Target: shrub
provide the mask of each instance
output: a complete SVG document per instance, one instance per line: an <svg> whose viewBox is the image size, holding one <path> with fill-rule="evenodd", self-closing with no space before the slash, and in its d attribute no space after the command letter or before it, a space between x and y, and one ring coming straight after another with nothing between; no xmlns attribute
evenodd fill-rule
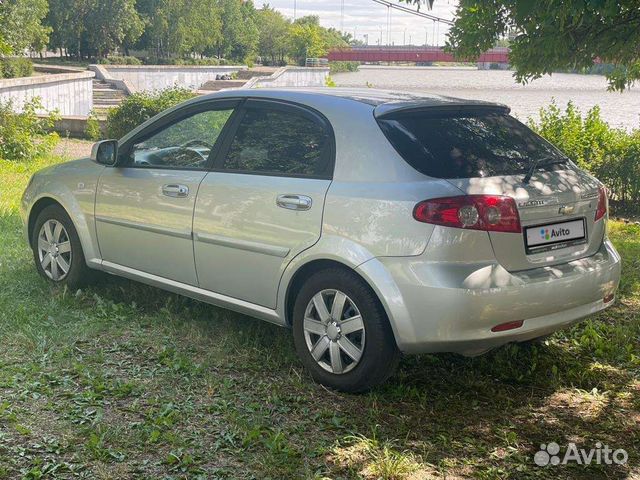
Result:
<svg viewBox="0 0 640 480"><path fill-rule="evenodd" d="M330 74L340 73L347 72L354 72L358 71L361 62L353 61L335 61L329 63L330 70Z"/></svg>
<svg viewBox="0 0 640 480"><path fill-rule="evenodd" d="M101 140L103 135L101 130L100 123L96 114L95 111L92 110L87 120L87 121L84 133L88 139L95 141Z"/></svg>
<svg viewBox="0 0 640 480"><path fill-rule="evenodd" d="M142 92L133 94L128 97L116 108L109 110L107 117L107 134L109 138L119 138L158 113L195 96L195 93L185 89L179 88L171 88L153 92Z"/></svg>
<svg viewBox="0 0 640 480"><path fill-rule="evenodd" d="M194 58L190 57L184 58L152 58L147 59L146 64L153 64L178 65L201 66L213 66L226 65L229 63L224 59L220 59L211 57L199 58Z"/></svg>
<svg viewBox="0 0 640 480"><path fill-rule="evenodd" d="M135 57L131 56L107 56L109 57L99 59L98 62L100 64L125 65L141 65L142 61Z"/></svg>
<svg viewBox="0 0 640 480"><path fill-rule="evenodd" d="M14 78L31 76L33 72L33 65L30 59L18 57L14 58L9 57L5 58L0 58L0 78Z"/></svg>
<svg viewBox="0 0 640 480"><path fill-rule="evenodd" d="M640 128L630 132L612 127L601 118L599 106L595 106L584 115L570 102L563 112L556 103L552 102L550 106L540 109L539 120L529 119L528 124L539 134L559 148L581 167L592 173L607 185L612 200L626 208L633 206L637 212L640 199Z"/></svg>
<svg viewBox="0 0 640 480"><path fill-rule="evenodd" d="M42 119L35 113L43 107L37 97L25 103L22 112L15 112L11 102L0 103L0 158L7 160L28 160L49 153L53 149L59 138L56 133L48 133L52 128L57 115L53 113Z"/></svg>

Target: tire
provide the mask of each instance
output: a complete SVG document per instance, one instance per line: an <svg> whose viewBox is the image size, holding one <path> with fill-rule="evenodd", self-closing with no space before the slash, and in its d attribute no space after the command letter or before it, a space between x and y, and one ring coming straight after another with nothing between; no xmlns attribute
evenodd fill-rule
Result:
<svg viewBox="0 0 640 480"><path fill-rule="evenodd" d="M32 233L31 244L36 267L40 275L52 283L59 285L66 285L70 290L75 290L86 285L94 279L94 271L87 267L81 243L72 221L64 209L58 205L50 205L42 210L36 219ZM49 255L48 262L43 258ZM48 223L48 231L44 225Z"/></svg>
<svg viewBox="0 0 640 480"><path fill-rule="evenodd" d="M344 392L355 393L365 392L387 380L397 367L400 357L388 319L376 295L364 281L354 273L345 269L335 268L320 271L312 275L302 286L295 300L293 315L293 332L295 348L303 364L317 382L330 388ZM317 306L321 300L327 311L320 312ZM332 313L333 309L341 314ZM342 308L333 306L342 304Z"/></svg>

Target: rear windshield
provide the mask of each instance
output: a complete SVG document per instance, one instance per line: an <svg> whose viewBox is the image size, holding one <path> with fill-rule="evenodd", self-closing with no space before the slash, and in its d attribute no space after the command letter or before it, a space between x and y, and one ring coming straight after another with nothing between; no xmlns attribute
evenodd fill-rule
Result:
<svg viewBox="0 0 640 480"><path fill-rule="evenodd" d="M539 167L557 168L568 160L562 153L523 124L505 113L492 111L477 113L436 113L424 111L405 113L395 118L384 118L377 121L388 139L403 158L413 167L426 175L438 178L466 178L521 174L528 172L533 162L537 162Z"/></svg>

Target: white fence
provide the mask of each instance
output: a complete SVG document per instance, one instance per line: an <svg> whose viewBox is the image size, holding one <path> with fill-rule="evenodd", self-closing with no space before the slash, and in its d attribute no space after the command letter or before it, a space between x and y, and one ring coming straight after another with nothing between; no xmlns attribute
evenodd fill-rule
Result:
<svg viewBox="0 0 640 480"><path fill-rule="evenodd" d="M93 107L92 86L93 72L79 72L77 73L67 73L0 80L0 102L11 101L15 110L21 111L25 103L36 97L39 97L43 108L37 113L44 113L55 110L61 115L88 116Z"/></svg>
<svg viewBox="0 0 640 480"><path fill-rule="evenodd" d="M185 66L163 65L90 65L89 68L96 73L97 78L111 83L116 87L128 93L149 90L159 90L175 86L197 91L206 81L215 80L217 75L228 74L248 69L246 66Z"/></svg>

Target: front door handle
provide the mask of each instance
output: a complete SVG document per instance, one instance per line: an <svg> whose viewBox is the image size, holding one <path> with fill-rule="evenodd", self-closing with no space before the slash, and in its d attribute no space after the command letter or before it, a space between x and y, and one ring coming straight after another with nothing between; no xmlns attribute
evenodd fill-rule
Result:
<svg viewBox="0 0 640 480"><path fill-rule="evenodd" d="M189 196L189 189L187 186L178 184L170 184L162 186L162 191L163 195L171 197L179 198L183 198Z"/></svg>
<svg viewBox="0 0 640 480"><path fill-rule="evenodd" d="M286 209L302 211L311 209L312 203L312 199L309 197L304 195L290 194L285 194L281 195L278 195L276 201L277 206Z"/></svg>

